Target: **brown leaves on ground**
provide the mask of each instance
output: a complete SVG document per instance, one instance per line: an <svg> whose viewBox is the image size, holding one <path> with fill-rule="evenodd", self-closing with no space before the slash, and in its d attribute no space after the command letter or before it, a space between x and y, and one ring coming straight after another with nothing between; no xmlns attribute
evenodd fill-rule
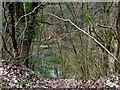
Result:
<svg viewBox="0 0 120 90"><path fill-rule="evenodd" d="M0 82L0 87L5 88L113 88L117 90L120 90L120 76L118 75L111 75L110 77L106 77L102 78L104 77L101 78L95 82L93 80L89 80L85 83L84 84L82 80L80 80L78 81L74 79L45 79L42 77L34 73L32 70L28 69L24 66L18 66L11 64L3 64L1 68L0 66L0 73L2 77L0 79L1 79Z"/></svg>

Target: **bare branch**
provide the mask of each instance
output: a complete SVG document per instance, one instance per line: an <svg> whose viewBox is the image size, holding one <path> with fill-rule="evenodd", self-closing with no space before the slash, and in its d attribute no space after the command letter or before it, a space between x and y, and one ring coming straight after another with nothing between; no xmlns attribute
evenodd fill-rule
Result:
<svg viewBox="0 0 120 90"><path fill-rule="evenodd" d="M44 2L41 3L41 4L34 8L32 12L28 12L30 13L24 15L20 17L18 21L16 22L15 27L16 27L22 18L27 16L35 12L35 10L39 8Z"/></svg>
<svg viewBox="0 0 120 90"><path fill-rule="evenodd" d="M96 25L103 28L107 28L113 31L117 38L117 33L111 26L99 25L100 24Z"/></svg>
<svg viewBox="0 0 120 90"><path fill-rule="evenodd" d="M11 52L7 49L6 43L4 37L0 31L0 35L2 39L3 43L3 44L5 51L7 51L10 56L14 57Z"/></svg>
<svg viewBox="0 0 120 90"><path fill-rule="evenodd" d="M50 13L46 13L49 15L55 17L60 20L67 22L69 22L75 27L79 30L83 32L83 33L89 37L94 41L103 49L111 56L117 61L120 62L115 56L106 49L106 47L105 47L98 41L92 36L87 33L82 29L80 28L69 19L60 18L60 17Z"/></svg>
<svg viewBox="0 0 120 90"><path fill-rule="evenodd" d="M22 33L21 34L18 38L18 39L22 37L22 35L24 39L24 33L27 28L27 17L25 16L25 27ZM24 11L26 16L26 11L25 3L23 4L24 6Z"/></svg>

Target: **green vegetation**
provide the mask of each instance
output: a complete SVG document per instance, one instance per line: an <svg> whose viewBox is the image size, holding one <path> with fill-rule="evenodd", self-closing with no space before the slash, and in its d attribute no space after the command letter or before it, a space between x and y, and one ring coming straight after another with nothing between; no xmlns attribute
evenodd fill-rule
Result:
<svg viewBox="0 0 120 90"><path fill-rule="evenodd" d="M30 2L15 2L11 3L4 2L2 12L3 12L2 19L3 30L1 34L2 36L1 40L3 41L1 49L1 58L8 62L12 62L16 64L24 65L28 68L32 69L36 73L46 78L74 78L78 80L82 79L83 80L87 80L89 79L96 80L102 76L107 76L111 74L120 73L120 44L119 38L120 36L120 19L119 15L120 13L119 6L117 2L109 2L99 3L95 2L87 3L52 3ZM17 84L24 86L28 82L24 82L24 78L20 77L21 81ZM41 86L37 88L42 88Z"/></svg>

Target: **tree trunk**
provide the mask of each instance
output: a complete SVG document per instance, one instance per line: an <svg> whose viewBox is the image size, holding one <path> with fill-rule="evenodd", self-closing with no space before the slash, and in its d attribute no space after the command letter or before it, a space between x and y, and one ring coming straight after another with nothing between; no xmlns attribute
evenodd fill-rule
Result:
<svg viewBox="0 0 120 90"><path fill-rule="evenodd" d="M16 37L15 30L15 25L14 12L15 7L14 6L14 2L10 2L9 5L8 10L9 8L10 17L11 29L9 33L12 40L12 42L15 54L15 59L18 63L18 61L19 57L18 59L19 55L18 48Z"/></svg>
<svg viewBox="0 0 120 90"><path fill-rule="evenodd" d="M118 3L118 13L116 25L117 35L118 46L117 44L118 47L117 48L117 53L116 57L117 57L119 61L120 59L120 54L119 56L120 52L120 0ZM120 63L116 61L115 64L115 66L116 72L120 73L120 67L119 69Z"/></svg>
<svg viewBox="0 0 120 90"><path fill-rule="evenodd" d="M32 41L33 37L35 34L35 29L34 31L35 25L35 15L37 14L38 10L35 10L35 12L27 17L27 21L28 19L27 24L27 29L25 31L23 42L23 51L22 49L23 53L23 62L24 60L23 64L27 67L28 67L29 61L29 54L30 48ZM39 4L35 2L34 2L32 4L32 10Z"/></svg>

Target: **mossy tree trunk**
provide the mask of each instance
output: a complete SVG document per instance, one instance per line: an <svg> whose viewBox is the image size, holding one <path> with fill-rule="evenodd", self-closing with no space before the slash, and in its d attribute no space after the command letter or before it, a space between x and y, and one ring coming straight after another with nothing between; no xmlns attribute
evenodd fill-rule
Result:
<svg viewBox="0 0 120 90"><path fill-rule="evenodd" d="M22 53L23 51L22 55L23 53L23 61L24 59L23 64L27 67L28 67L29 61L29 54L30 48L32 41L33 38L35 34L35 18L38 11L39 10L35 10L35 12L28 16L27 17L27 21L28 19L27 23L27 27L24 34L23 43L23 48ZM33 2L32 5L32 10L39 4L37 2Z"/></svg>

